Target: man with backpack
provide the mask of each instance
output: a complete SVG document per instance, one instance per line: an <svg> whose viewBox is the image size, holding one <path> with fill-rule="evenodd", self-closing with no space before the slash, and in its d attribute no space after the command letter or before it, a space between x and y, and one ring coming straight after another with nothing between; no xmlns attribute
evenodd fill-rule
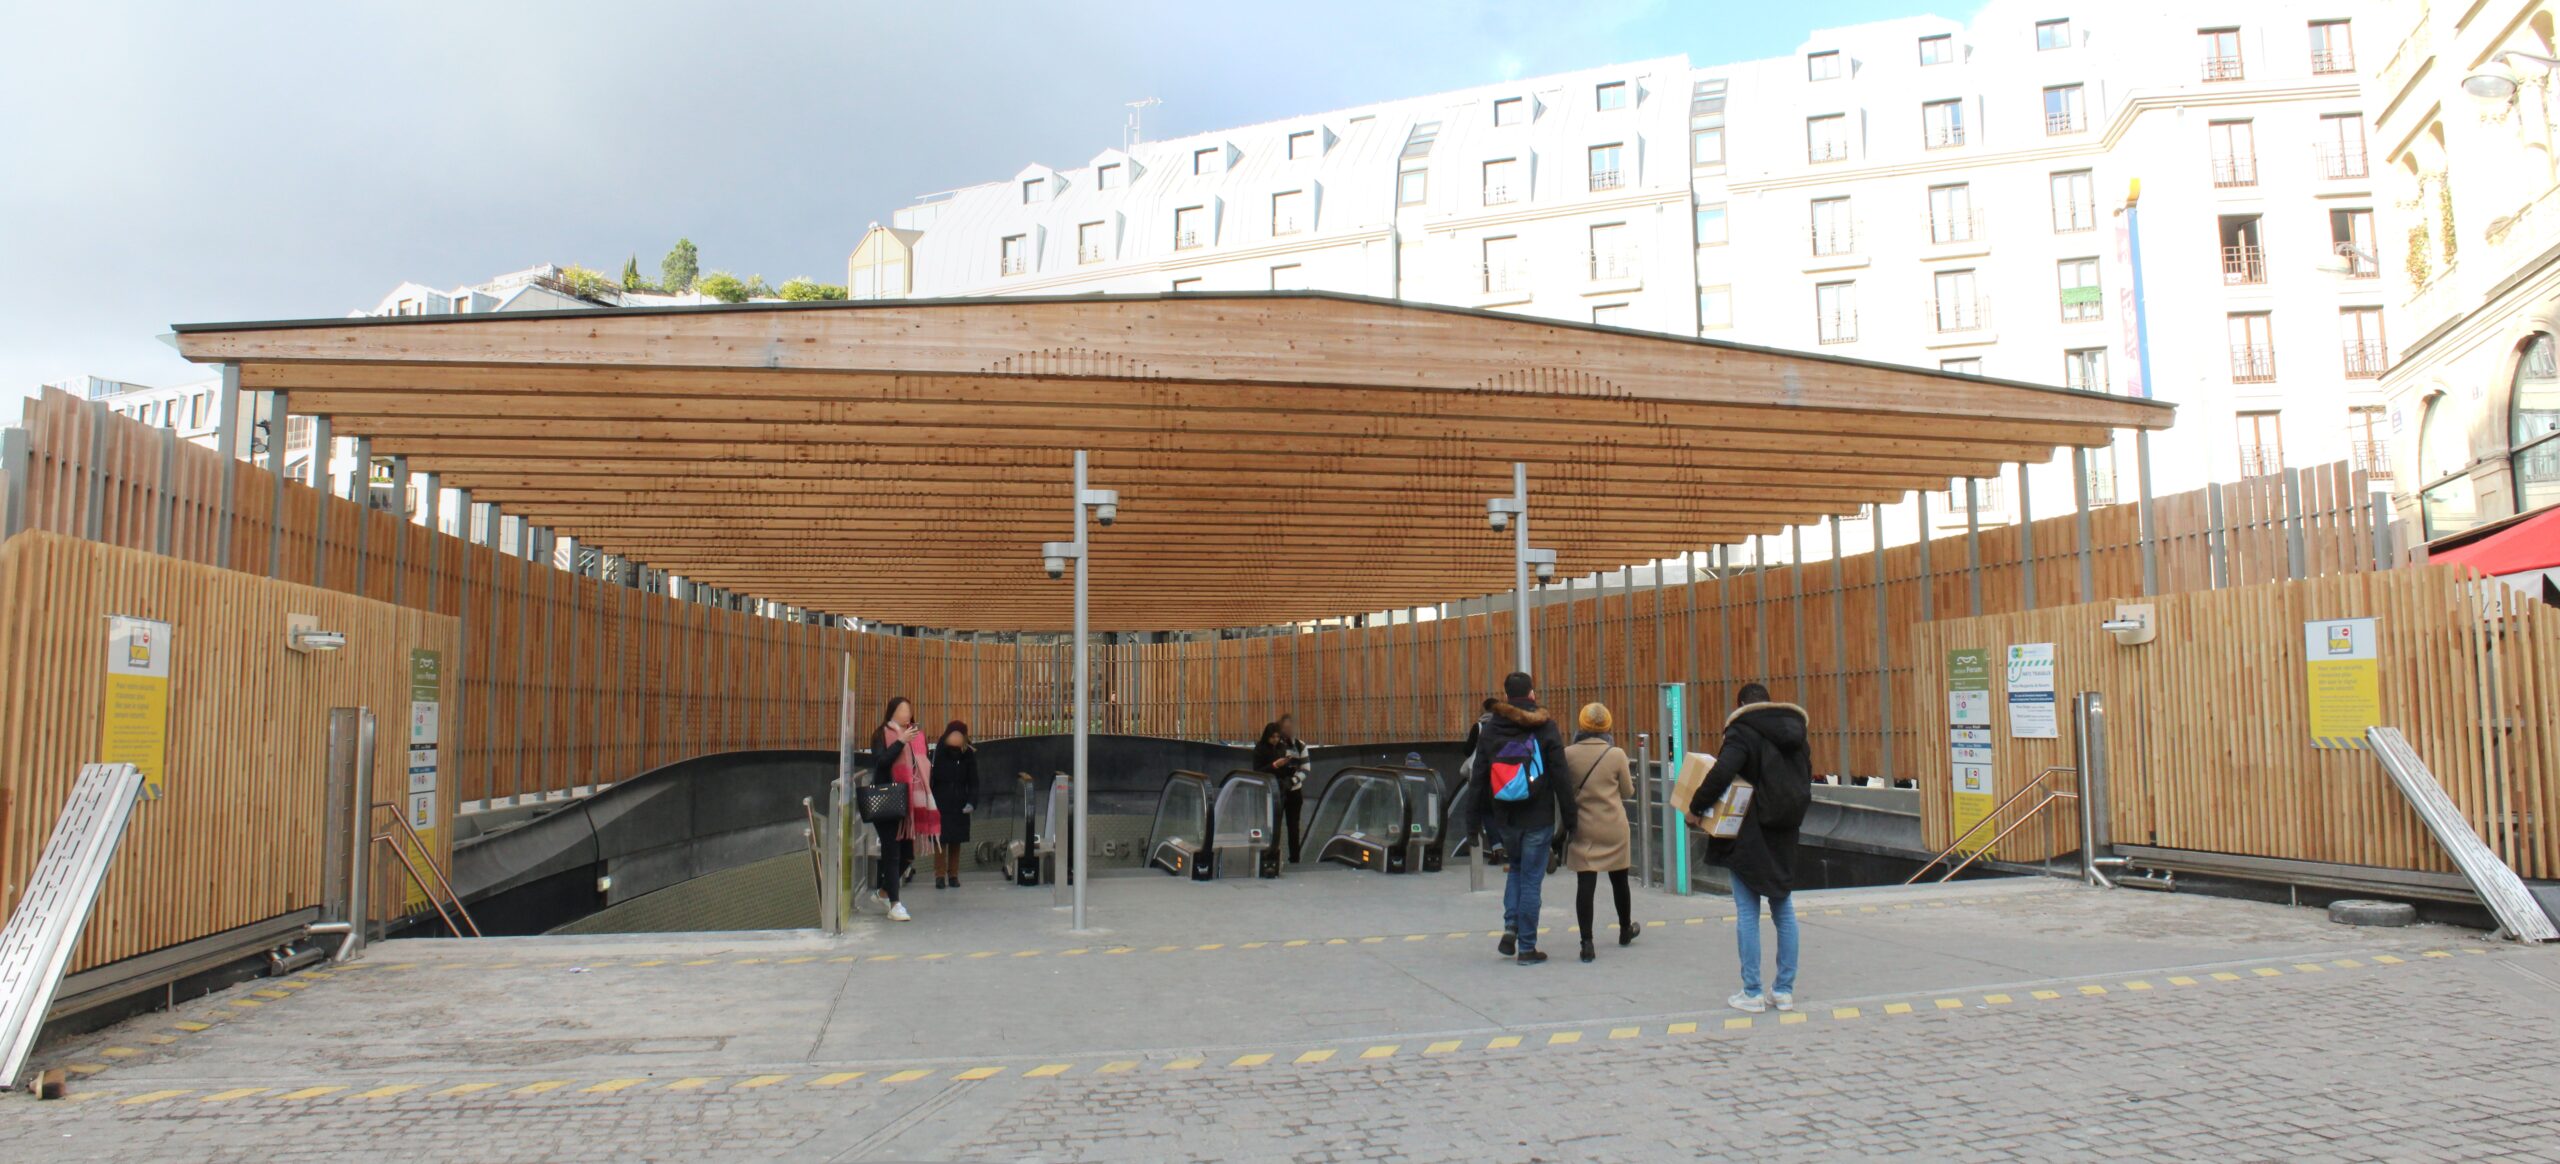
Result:
<svg viewBox="0 0 2560 1164"><path fill-rule="evenodd" d="M1497 951L1525 966L1545 962L1547 954L1536 949L1542 885L1549 868L1550 852L1570 839L1575 823L1575 802L1566 773L1563 736L1549 714L1538 705L1532 676L1516 671L1504 679L1504 699L1494 702L1477 725L1472 760L1481 795L1479 824L1503 848L1510 861L1504 892L1505 927Z"/></svg>
<svg viewBox="0 0 2560 1164"><path fill-rule="evenodd" d="M1702 818L1731 792L1737 802L1747 797L1737 834L1728 839L1709 834L1707 859L1728 869L1737 908L1736 933L1742 989L1727 1000L1733 1008L1756 1014L1774 1004L1780 1011L1792 1011L1800 939L1791 894L1799 830L1812 797L1807 713L1799 706L1771 701L1769 691L1756 681L1740 688L1736 709L1729 715L1714 765L1686 808ZM1759 916L1765 897L1777 938L1777 973L1769 995L1762 994Z"/></svg>

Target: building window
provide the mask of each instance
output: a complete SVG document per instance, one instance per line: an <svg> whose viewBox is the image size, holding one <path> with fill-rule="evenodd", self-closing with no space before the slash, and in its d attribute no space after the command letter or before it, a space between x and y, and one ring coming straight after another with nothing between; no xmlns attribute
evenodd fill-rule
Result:
<svg viewBox="0 0 2560 1164"><path fill-rule="evenodd" d="M2085 450L2084 464L2086 469L2087 501L2091 507L2116 504L2116 449L2111 445Z"/></svg>
<svg viewBox="0 0 2560 1164"><path fill-rule="evenodd" d="M1397 190L1398 206L1420 205L1427 198L1427 169L1408 169L1399 172Z"/></svg>
<svg viewBox="0 0 2560 1164"><path fill-rule="evenodd" d="M2221 245L2220 256L2226 285L2232 286L2264 284L2267 280L2267 267L2261 243L2261 217L2257 215L2225 215L2218 220Z"/></svg>
<svg viewBox="0 0 2560 1164"><path fill-rule="evenodd" d="M2280 413L2272 411L2240 412L2235 416L2239 457L2239 475L2245 478L2271 475L2280 472L2285 465Z"/></svg>
<svg viewBox="0 0 2560 1164"><path fill-rule="evenodd" d="M1923 103L1924 131L1924 146L1929 149L1950 148L1965 145L1966 137L1962 105L1960 100L1949 99Z"/></svg>
<svg viewBox="0 0 2560 1164"><path fill-rule="evenodd" d="M2343 371L2347 379L2380 379L2388 366L2388 350L2384 335L2382 310L2377 307L2349 307L2340 309L2340 328L2343 351Z"/></svg>
<svg viewBox="0 0 2560 1164"><path fill-rule="evenodd" d="M2313 74L2347 74L2355 71L2350 22L2343 20L2310 21L2311 65Z"/></svg>
<svg viewBox="0 0 2560 1164"><path fill-rule="evenodd" d="M1497 159L1483 163L1483 204L1488 206L1512 203L1518 200L1522 192L1518 184L1519 165L1516 159Z"/></svg>
<svg viewBox="0 0 2560 1164"><path fill-rule="evenodd" d="M2053 228L2056 233L2077 233L2096 229L2093 179L2091 170L2055 172L2050 177Z"/></svg>
<svg viewBox="0 0 2560 1164"><path fill-rule="evenodd" d="M1833 344L1853 342L1859 337L1854 282L1836 282L1816 285L1817 337L1820 344Z"/></svg>
<svg viewBox="0 0 2560 1164"><path fill-rule="evenodd" d="M1955 357L1941 360L1941 371L1955 374L1978 377L1983 375L1983 360L1979 357Z"/></svg>
<svg viewBox="0 0 2560 1164"><path fill-rule="evenodd" d="M2107 374L2107 352L2104 347L2067 350L2064 354L2064 383L2066 387L2080 391L2104 393L2110 390Z"/></svg>
<svg viewBox="0 0 2560 1164"><path fill-rule="evenodd" d="M2346 275L2352 279L2375 279L2379 277L2378 251L2374 231L2373 212L2368 208L2333 209L2330 213L2333 250L2343 264Z"/></svg>
<svg viewBox="0 0 2560 1164"><path fill-rule="evenodd" d="M1000 274L1006 276L1022 274L1026 268L1027 236L1018 234L1002 238L1000 245Z"/></svg>
<svg viewBox="0 0 2560 1164"><path fill-rule="evenodd" d="M1587 254L1589 277L1593 282L1613 281L1637 277L1637 256L1630 242L1630 232L1624 222L1590 226L1588 233L1589 250Z"/></svg>
<svg viewBox="0 0 2560 1164"><path fill-rule="evenodd" d="M2536 333L2522 348L2511 391L2511 430L2512 468L2519 513L2560 502L2560 350L2549 333Z"/></svg>
<svg viewBox="0 0 2560 1164"><path fill-rule="evenodd" d="M2275 381L2276 373L2271 332L2271 315L2265 312L2232 313L2226 318L2233 383L2268 383Z"/></svg>
<svg viewBox="0 0 2560 1164"><path fill-rule="evenodd" d="M1696 245L1703 247L1725 245L1729 240L1726 203L1715 203L1697 206L1695 217L1695 229Z"/></svg>
<svg viewBox="0 0 2560 1164"><path fill-rule="evenodd" d="M1591 322L1600 325L1625 327L1630 315L1630 305L1625 303L1597 304L1591 308Z"/></svg>
<svg viewBox="0 0 2560 1164"><path fill-rule="evenodd" d="M2070 21L2065 18L2038 21L2035 25L2036 45L2038 51L2049 51L2071 47Z"/></svg>
<svg viewBox="0 0 2560 1164"><path fill-rule="evenodd" d="M1842 54L1836 50L1810 53L1807 58L1809 80L1816 82L1837 79L1843 75Z"/></svg>
<svg viewBox="0 0 2560 1164"><path fill-rule="evenodd" d="M2353 470L2366 472L2373 483L2387 483L2393 479L2387 434L2387 412L2382 406L2356 406L2349 409L2348 417L2350 462Z"/></svg>
<svg viewBox="0 0 2560 1164"><path fill-rule="evenodd" d="M1205 220L1205 207L1194 206L1176 209L1174 223L1174 247L1178 250L1193 249L1204 245L1205 240L1202 228Z"/></svg>
<svg viewBox="0 0 2560 1164"><path fill-rule="evenodd" d="M1494 123L1497 127L1518 125L1524 122L1526 110L1525 101L1522 97L1496 99L1493 106Z"/></svg>
<svg viewBox="0 0 2560 1164"><path fill-rule="evenodd" d="M1193 156L1194 175L1208 175L1220 172L1223 168L1219 149L1215 147L1195 149Z"/></svg>
<svg viewBox="0 0 2560 1164"><path fill-rule="evenodd" d="M1027 205L1045 200L1047 190L1045 181L1041 179L1028 179L1021 183L1022 202Z"/></svg>
<svg viewBox="0 0 2560 1164"><path fill-rule="evenodd" d="M1692 133L1692 154L1694 166L1719 166L1725 164L1724 137L1722 128L1695 129Z"/></svg>
<svg viewBox="0 0 2560 1164"><path fill-rule="evenodd" d="M1304 190L1274 193L1272 200L1272 212L1271 231L1274 236L1292 235L1307 229L1307 195Z"/></svg>
<svg viewBox="0 0 2560 1164"><path fill-rule="evenodd" d="M1297 290L1303 289L1307 286L1302 265L1298 264L1274 265L1270 270L1269 288L1274 291Z"/></svg>
<svg viewBox="0 0 2560 1164"><path fill-rule="evenodd" d="M2103 297L2100 284L2099 263L2095 257L2062 260L2057 264L2059 291L2060 315L2063 322L2079 322L2097 320L2103 318Z"/></svg>
<svg viewBox="0 0 2560 1164"><path fill-rule="evenodd" d="M1606 82L1595 86L1595 104L1598 111L1611 111L1625 108L1627 103L1627 84L1623 82Z"/></svg>
<svg viewBox="0 0 2560 1164"><path fill-rule="evenodd" d="M2209 82L2243 80L2244 76L2238 28L2221 28L2199 30L2202 53L2202 79Z"/></svg>
<svg viewBox="0 0 2560 1164"><path fill-rule="evenodd" d="M1080 264L1100 263L1107 257L1105 223L1097 221L1080 224L1077 229L1078 260Z"/></svg>
<svg viewBox="0 0 2560 1164"><path fill-rule="evenodd" d="M1851 199L1846 196L1813 199L1810 203L1811 253L1816 256L1847 255L1855 252L1854 224L1851 214Z"/></svg>
<svg viewBox="0 0 2560 1164"><path fill-rule="evenodd" d="M1317 156L1317 134L1313 131L1300 131L1289 134L1287 140L1288 157L1292 160L1303 160Z"/></svg>
<svg viewBox="0 0 2560 1164"><path fill-rule="evenodd" d="M1807 117L1806 122L1808 161L1817 163L1846 159L1849 155L1849 144L1847 118L1842 113Z"/></svg>
<svg viewBox="0 0 2560 1164"><path fill-rule="evenodd" d="M1978 292L1976 272L1973 268L1936 272L1933 277L1932 322L1934 331L1941 334L1977 331L1987 326L1987 303Z"/></svg>
<svg viewBox="0 0 2560 1164"><path fill-rule="evenodd" d="M1199 277L1190 277L1172 280L1171 290L1177 293L1199 291L1203 280Z"/></svg>
<svg viewBox="0 0 2560 1164"><path fill-rule="evenodd" d="M1501 236L1484 239L1482 243L1482 290L1487 293L1513 292L1527 288L1528 274L1517 236Z"/></svg>
<svg viewBox="0 0 2560 1164"><path fill-rule="evenodd" d="M2258 185L2255 167L2253 123L2247 120L2211 121L2208 130L2213 184L2219 188L2246 187Z"/></svg>
<svg viewBox="0 0 2560 1164"><path fill-rule="evenodd" d="M1728 285L1701 288L1699 299L1700 327L1702 331L1726 329L1732 327L1732 288Z"/></svg>
<svg viewBox="0 0 2560 1164"><path fill-rule="evenodd" d="M1616 189L1625 185L1625 176L1621 168L1622 146L1619 142L1591 147L1588 151L1588 168L1589 190L1596 191Z"/></svg>
<svg viewBox="0 0 2560 1164"><path fill-rule="evenodd" d="M1692 166L1722 166L1726 161L1723 131L1726 82L1720 78L1698 81L1693 87L1690 123Z"/></svg>
<svg viewBox="0 0 2560 1164"><path fill-rule="evenodd" d="M2471 448L2467 410L2449 393L2441 393L2430 399L2421 427L2418 454L2421 480L2428 483L2421 491L2423 536L2430 539L2470 528L2481 522L2477 496L2470 476ZM2549 342L2546 335L2535 335L2520 354L2529 359L2535 345Z"/></svg>
<svg viewBox="0 0 2560 1164"><path fill-rule="evenodd" d="M2046 129L2049 136L2081 132L2087 128L2083 103L2083 85L2071 84L2044 88L2043 95Z"/></svg>
<svg viewBox="0 0 2560 1164"><path fill-rule="evenodd" d="M1118 163L1107 163L1096 168L1097 189L1111 189L1121 187L1124 183L1124 167Z"/></svg>
<svg viewBox="0 0 2560 1164"><path fill-rule="evenodd" d="M1931 187L1928 192L1930 239L1933 244L1949 244L1975 241L1980 235L1980 219L1971 202L1969 184L1958 183Z"/></svg>
<svg viewBox="0 0 2560 1164"><path fill-rule="evenodd" d="M2360 113L2321 115L2315 147L2323 176L2331 180L2365 179L2369 175L2364 124Z"/></svg>

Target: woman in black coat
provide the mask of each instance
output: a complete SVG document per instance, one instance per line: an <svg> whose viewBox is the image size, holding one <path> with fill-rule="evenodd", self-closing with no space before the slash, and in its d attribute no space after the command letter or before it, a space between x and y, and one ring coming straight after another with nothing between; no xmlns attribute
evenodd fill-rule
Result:
<svg viewBox="0 0 2560 1164"><path fill-rule="evenodd" d="M941 814L941 844L935 855L937 888L958 888L963 847L968 843L978 777L977 761L966 723L954 719L947 725L933 754L931 773L932 792Z"/></svg>
<svg viewBox="0 0 2560 1164"><path fill-rule="evenodd" d="M1728 869L1737 910L1736 937L1742 988L1727 1003L1743 1011L1791 1010L1798 967L1799 931L1791 897L1799 830L1812 797L1807 713L1797 705L1773 702L1765 686L1750 682L1740 690L1736 709L1729 715L1714 766L1688 806L1692 814L1704 815L1738 779L1750 782L1753 793L1736 838L1708 840L1707 859ZM1776 978L1769 993L1762 992L1759 916L1765 899L1776 938Z"/></svg>

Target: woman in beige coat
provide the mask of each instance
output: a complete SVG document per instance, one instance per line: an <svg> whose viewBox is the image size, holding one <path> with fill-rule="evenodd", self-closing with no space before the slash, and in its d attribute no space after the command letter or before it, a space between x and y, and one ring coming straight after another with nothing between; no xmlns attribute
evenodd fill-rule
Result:
<svg viewBox="0 0 2560 1164"><path fill-rule="evenodd" d="M1599 875L1605 872L1610 879L1619 922L1619 945L1629 945L1642 931L1631 919L1630 868L1630 829L1624 803L1634 795L1633 772L1627 756L1608 736L1614 722L1607 707L1593 702L1581 708L1575 740L1565 751L1566 775L1576 797L1577 823L1567 853L1567 862L1577 878L1577 913L1581 935L1581 961L1595 960L1593 936L1594 897Z"/></svg>

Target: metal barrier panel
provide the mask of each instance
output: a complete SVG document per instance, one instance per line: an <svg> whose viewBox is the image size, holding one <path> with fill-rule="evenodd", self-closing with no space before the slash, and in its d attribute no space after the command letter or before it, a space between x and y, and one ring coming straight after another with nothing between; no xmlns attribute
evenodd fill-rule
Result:
<svg viewBox="0 0 2560 1164"><path fill-rule="evenodd" d="M0 928L0 1087L15 1087L46 1017L145 782L141 769L129 764L86 764L5 930Z"/></svg>

